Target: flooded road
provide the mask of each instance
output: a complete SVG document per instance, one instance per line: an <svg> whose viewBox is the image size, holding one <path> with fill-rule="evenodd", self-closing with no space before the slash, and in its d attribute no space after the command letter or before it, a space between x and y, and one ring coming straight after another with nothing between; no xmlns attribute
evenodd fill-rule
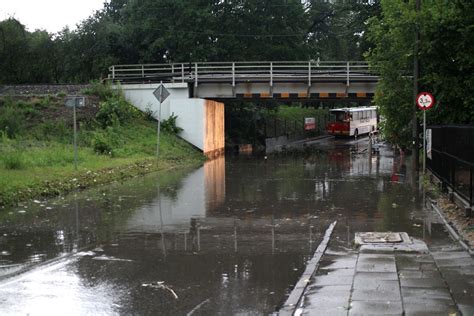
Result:
<svg viewBox="0 0 474 316"><path fill-rule="evenodd" d="M269 314L278 309L300 276L329 223L337 219L339 223L334 236L343 248L350 248L356 231L404 231L431 244L446 243L447 236L440 224L431 223L422 206L422 199L413 176L409 157L402 157L385 148L373 155L363 139L358 142L330 139L322 141L317 150L310 154L255 157L220 158L209 162L197 170L183 170L150 175L48 201L37 201L0 212L0 314L62 315L105 314L169 315L208 314Z"/></svg>

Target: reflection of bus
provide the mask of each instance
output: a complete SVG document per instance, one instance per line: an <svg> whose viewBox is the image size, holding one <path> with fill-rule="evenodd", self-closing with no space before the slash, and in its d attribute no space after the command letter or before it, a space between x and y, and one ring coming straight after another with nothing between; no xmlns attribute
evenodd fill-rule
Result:
<svg viewBox="0 0 474 316"><path fill-rule="evenodd" d="M338 136L353 136L357 137L359 135L368 133L377 130L377 119L376 106L371 107L366 107L344 108L334 109L330 110L331 117L326 129L328 134Z"/></svg>

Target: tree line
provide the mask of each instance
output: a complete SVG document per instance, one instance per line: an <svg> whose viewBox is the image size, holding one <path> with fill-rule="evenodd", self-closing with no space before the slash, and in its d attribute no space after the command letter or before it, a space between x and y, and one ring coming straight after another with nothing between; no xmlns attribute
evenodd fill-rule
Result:
<svg viewBox="0 0 474 316"><path fill-rule="evenodd" d="M42 30L29 30L18 20L10 18L0 22L0 84L33 83L82 83L106 77L109 65L129 63L159 63L209 61L316 60L367 60L382 76L374 102L378 105L384 117L386 134L392 142L405 146L411 141L410 125L413 108L413 69L415 30L420 32L418 56L421 67L419 86L421 90L431 91L438 100L436 108L429 112L429 123L468 123L474 121L473 91L474 83L474 26L474 7L471 0L421 0L422 5L419 13L415 9L415 0L111 0L72 30L66 28L54 35Z"/></svg>
<svg viewBox="0 0 474 316"><path fill-rule="evenodd" d="M306 1L294 0L111 0L87 19L81 22L73 32L67 28L56 34L50 34L43 30L28 31L20 21L11 18L0 22L0 83L41 83L86 82L106 76L110 65L128 63L158 63L208 61L297 60L317 59L328 60L360 60L367 46L365 31L367 18L376 14L379 8L378 4L355 1L338 1L334 3L317 0Z"/></svg>

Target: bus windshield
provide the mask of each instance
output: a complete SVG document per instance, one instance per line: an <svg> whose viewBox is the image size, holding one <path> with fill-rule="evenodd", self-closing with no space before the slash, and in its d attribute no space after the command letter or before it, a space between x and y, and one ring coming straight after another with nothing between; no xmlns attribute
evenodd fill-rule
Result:
<svg viewBox="0 0 474 316"><path fill-rule="evenodd" d="M347 112L343 111L332 111L331 114L333 115L334 119L334 121L339 122L348 122L349 120L349 116L348 118Z"/></svg>

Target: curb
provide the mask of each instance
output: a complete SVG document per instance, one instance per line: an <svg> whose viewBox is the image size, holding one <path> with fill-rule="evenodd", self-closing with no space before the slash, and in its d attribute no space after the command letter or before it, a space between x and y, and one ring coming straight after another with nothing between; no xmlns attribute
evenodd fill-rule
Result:
<svg viewBox="0 0 474 316"><path fill-rule="evenodd" d="M279 310L278 315L285 316L289 316L294 315L296 310L302 302L301 300L310 280L316 271L319 265L319 262L324 254L328 245L330 238L332 234L333 230L337 223L337 221L330 224L325 233L323 239L314 253L313 256L307 264L305 270L296 284L285 303L283 305L281 309Z"/></svg>
<svg viewBox="0 0 474 316"><path fill-rule="evenodd" d="M431 200L430 205L431 203L431 208L435 210L442 220L445 226L450 234L455 240L459 242L459 243L471 256L474 255L474 252L458 233L448 222L442 213L441 209L435 204Z"/></svg>

